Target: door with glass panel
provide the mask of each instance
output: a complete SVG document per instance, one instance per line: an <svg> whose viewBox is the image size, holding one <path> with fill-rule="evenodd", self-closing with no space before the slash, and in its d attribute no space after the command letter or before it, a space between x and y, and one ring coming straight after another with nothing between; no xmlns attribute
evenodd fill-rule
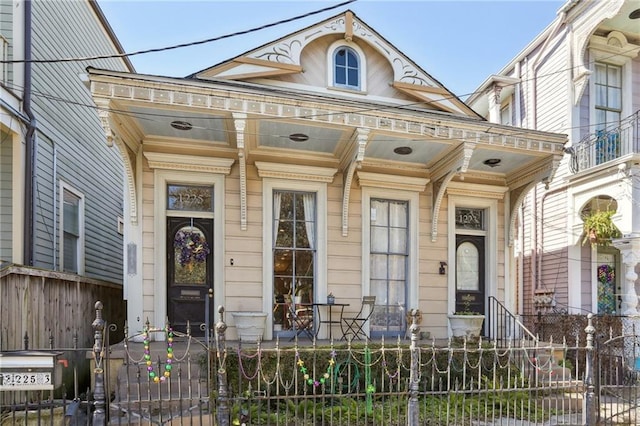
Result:
<svg viewBox="0 0 640 426"><path fill-rule="evenodd" d="M213 211L213 186L178 185L167 185L167 228L166 232L167 280L167 313L169 322L175 330L185 332L189 322L192 335L202 335L200 325L206 323L210 326L214 319L213 304L213 263L214 253L213 228L214 224Z"/></svg>
<svg viewBox="0 0 640 426"><path fill-rule="evenodd" d="M305 328L311 332L317 327L313 320L314 311L313 306L315 290L316 240L316 194L311 192L283 191L273 191L273 236L272 247L273 269L273 319L274 335L291 336L301 332L300 328Z"/></svg>
<svg viewBox="0 0 640 426"><path fill-rule="evenodd" d="M476 235L456 235L456 261L455 270L456 288L455 311L481 314L485 314L485 237Z"/></svg>
<svg viewBox="0 0 640 426"><path fill-rule="evenodd" d="M404 335L406 327L406 307L408 252L408 202L382 199L371 199L370 210L370 294L376 297L376 304L370 324L371 337Z"/></svg>

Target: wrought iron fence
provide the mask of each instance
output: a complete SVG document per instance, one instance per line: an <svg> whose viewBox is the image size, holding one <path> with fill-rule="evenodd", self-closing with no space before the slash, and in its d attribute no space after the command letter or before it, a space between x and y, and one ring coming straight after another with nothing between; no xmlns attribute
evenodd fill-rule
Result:
<svg viewBox="0 0 640 426"><path fill-rule="evenodd" d="M614 335L612 326L605 334L597 331L592 317L584 318L584 339L541 342L526 339L512 340L501 346L496 340L450 340L443 342L421 340L415 317L410 329L410 340L347 342L326 342L295 340L291 342L227 343L223 307L214 334L206 336L210 346L187 334L173 333L168 325L159 328L147 325L142 336L129 336L120 347L124 352L119 358L106 342L108 328L98 303L94 322L95 344L89 351L93 360L94 383L88 397L70 400L31 394L31 399L19 399L1 408L1 424L135 424L288 425L527 425L568 424L579 425L639 424L640 347L634 325L639 319L625 318L621 333ZM112 379L108 368L117 357L121 361ZM64 423L56 423L48 413L61 416Z"/></svg>

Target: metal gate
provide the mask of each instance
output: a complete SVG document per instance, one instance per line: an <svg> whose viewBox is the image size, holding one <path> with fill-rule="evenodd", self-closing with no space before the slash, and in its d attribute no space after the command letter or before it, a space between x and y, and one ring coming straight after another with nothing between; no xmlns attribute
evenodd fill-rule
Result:
<svg viewBox="0 0 640 426"><path fill-rule="evenodd" d="M598 343L595 351L596 369L594 376L598 425L640 425L640 335L633 331L615 337L609 336L609 338ZM633 319L625 319L624 320L632 323ZM634 330L633 326L628 328Z"/></svg>
<svg viewBox="0 0 640 426"><path fill-rule="evenodd" d="M111 371L109 378L113 391L109 397L110 401L107 414L109 424L148 424L165 425L188 424L213 424L210 402L211 374L208 344L192 336L189 325L185 333L174 331L169 323L161 327L153 327L147 322L142 333L128 337L125 329L125 340L120 351L110 350L107 361L115 371ZM209 334L204 326L200 331Z"/></svg>

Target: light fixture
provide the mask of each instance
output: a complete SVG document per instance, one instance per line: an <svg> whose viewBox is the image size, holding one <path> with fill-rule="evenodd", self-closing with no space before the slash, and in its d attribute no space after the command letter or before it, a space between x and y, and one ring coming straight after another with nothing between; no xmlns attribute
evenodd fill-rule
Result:
<svg viewBox="0 0 640 426"><path fill-rule="evenodd" d="M447 263L443 261L440 262L439 270L439 274L441 275L445 275L446 273L445 267L447 266Z"/></svg>
<svg viewBox="0 0 640 426"><path fill-rule="evenodd" d="M309 136L305 134L301 133L295 133L290 135L289 134L289 139L294 142L306 142L309 138Z"/></svg>
<svg viewBox="0 0 640 426"><path fill-rule="evenodd" d="M501 159L495 158L491 158L486 160L482 163L492 168L497 166L501 163Z"/></svg>
<svg viewBox="0 0 640 426"><path fill-rule="evenodd" d="M191 130L193 126L192 125L191 123L185 121L175 120L170 123L171 127L178 130L186 131Z"/></svg>
<svg viewBox="0 0 640 426"><path fill-rule="evenodd" d="M412 153L412 148L407 146L400 146L402 147L398 147L393 150L395 154L400 155L408 155Z"/></svg>
<svg viewBox="0 0 640 426"><path fill-rule="evenodd" d="M629 14L629 19L640 19L640 9L637 9L633 11Z"/></svg>

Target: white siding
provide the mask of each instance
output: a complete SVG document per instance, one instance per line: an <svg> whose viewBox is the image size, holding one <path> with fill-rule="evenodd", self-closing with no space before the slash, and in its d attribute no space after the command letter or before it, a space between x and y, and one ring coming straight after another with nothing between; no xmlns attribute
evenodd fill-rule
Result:
<svg viewBox="0 0 640 426"><path fill-rule="evenodd" d="M12 226L12 175L13 171L12 160L12 138L11 134L0 131L0 260L12 260L11 246L13 237Z"/></svg>

